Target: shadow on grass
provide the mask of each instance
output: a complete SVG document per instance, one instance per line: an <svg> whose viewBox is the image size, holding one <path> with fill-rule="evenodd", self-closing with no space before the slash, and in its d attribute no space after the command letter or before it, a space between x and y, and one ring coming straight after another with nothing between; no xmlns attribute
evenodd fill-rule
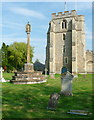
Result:
<svg viewBox="0 0 94 120"><path fill-rule="evenodd" d="M53 111L47 110L47 107L50 95L54 92L59 93L60 91L60 77L57 75L56 79L51 79L49 78L47 83L38 84L30 85L17 85L9 83L4 83L3 86L3 118L75 118L85 118L90 116L83 116L67 114L68 111L71 110L88 110L89 112L93 112L91 110L91 95L90 91L84 90L86 91L79 91L79 89L74 91L74 96L68 97L61 96L57 107L56 111Z"/></svg>

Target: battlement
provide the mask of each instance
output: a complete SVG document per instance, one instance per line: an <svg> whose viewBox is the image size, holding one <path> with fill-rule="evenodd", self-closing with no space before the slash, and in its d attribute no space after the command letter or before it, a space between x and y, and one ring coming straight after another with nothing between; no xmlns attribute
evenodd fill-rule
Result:
<svg viewBox="0 0 94 120"><path fill-rule="evenodd" d="M94 54L94 51L90 50L86 50L86 54Z"/></svg>
<svg viewBox="0 0 94 120"><path fill-rule="evenodd" d="M64 11L64 13L60 12L57 13L59 14L53 13L52 14L52 18L60 17L61 16L71 15L75 16L73 15L77 15L76 10L73 10L69 11Z"/></svg>

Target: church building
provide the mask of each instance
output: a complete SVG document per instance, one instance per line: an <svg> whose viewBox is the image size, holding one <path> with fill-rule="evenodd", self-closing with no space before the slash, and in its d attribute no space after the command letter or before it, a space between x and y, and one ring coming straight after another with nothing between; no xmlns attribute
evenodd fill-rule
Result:
<svg viewBox="0 0 94 120"><path fill-rule="evenodd" d="M77 10L71 10L70 12L68 11L64 11L64 13L60 12L57 13L59 14L53 13L52 14L52 18L49 24L49 28L47 34L47 38L46 55L46 59L45 63L49 74L56 74L61 73L61 69L62 67L66 67L71 73L81 73L92 72L94 63L93 60L94 53L90 51L86 51L85 30L85 26L84 28L85 23L85 19L84 15L78 15L76 11Z"/></svg>

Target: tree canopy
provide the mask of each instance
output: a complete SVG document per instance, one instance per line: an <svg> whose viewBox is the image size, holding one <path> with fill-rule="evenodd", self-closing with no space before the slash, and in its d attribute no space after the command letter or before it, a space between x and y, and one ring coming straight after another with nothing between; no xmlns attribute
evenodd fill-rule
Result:
<svg viewBox="0 0 94 120"><path fill-rule="evenodd" d="M27 44L23 42L14 42L13 44L9 45L9 46L4 43L3 42L1 50L2 58L2 65L4 68L5 66L7 70L19 70L25 65L23 64L27 62ZM30 53L31 61L32 63L33 51L34 48L30 46Z"/></svg>

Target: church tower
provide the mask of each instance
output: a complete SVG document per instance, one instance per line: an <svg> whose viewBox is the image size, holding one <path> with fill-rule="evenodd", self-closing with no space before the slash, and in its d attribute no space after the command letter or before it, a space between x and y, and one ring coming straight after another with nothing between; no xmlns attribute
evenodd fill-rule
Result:
<svg viewBox="0 0 94 120"><path fill-rule="evenodd" d="M85 20L84 19L84 15L77 15L77 14L76 10L72 10L71 12L67 11L64 11L64 13L60 12L56 15L56 13L52 13L52 18L49 24L49 28L47 34L47 38L46 55L46 67L48 71L49 74L53 74L60 73L63 66L67 67L68 71L72 72L73 73L85 73L86 69L85 60L86 60L85 56L85 37L84 24Z"/></svg>

